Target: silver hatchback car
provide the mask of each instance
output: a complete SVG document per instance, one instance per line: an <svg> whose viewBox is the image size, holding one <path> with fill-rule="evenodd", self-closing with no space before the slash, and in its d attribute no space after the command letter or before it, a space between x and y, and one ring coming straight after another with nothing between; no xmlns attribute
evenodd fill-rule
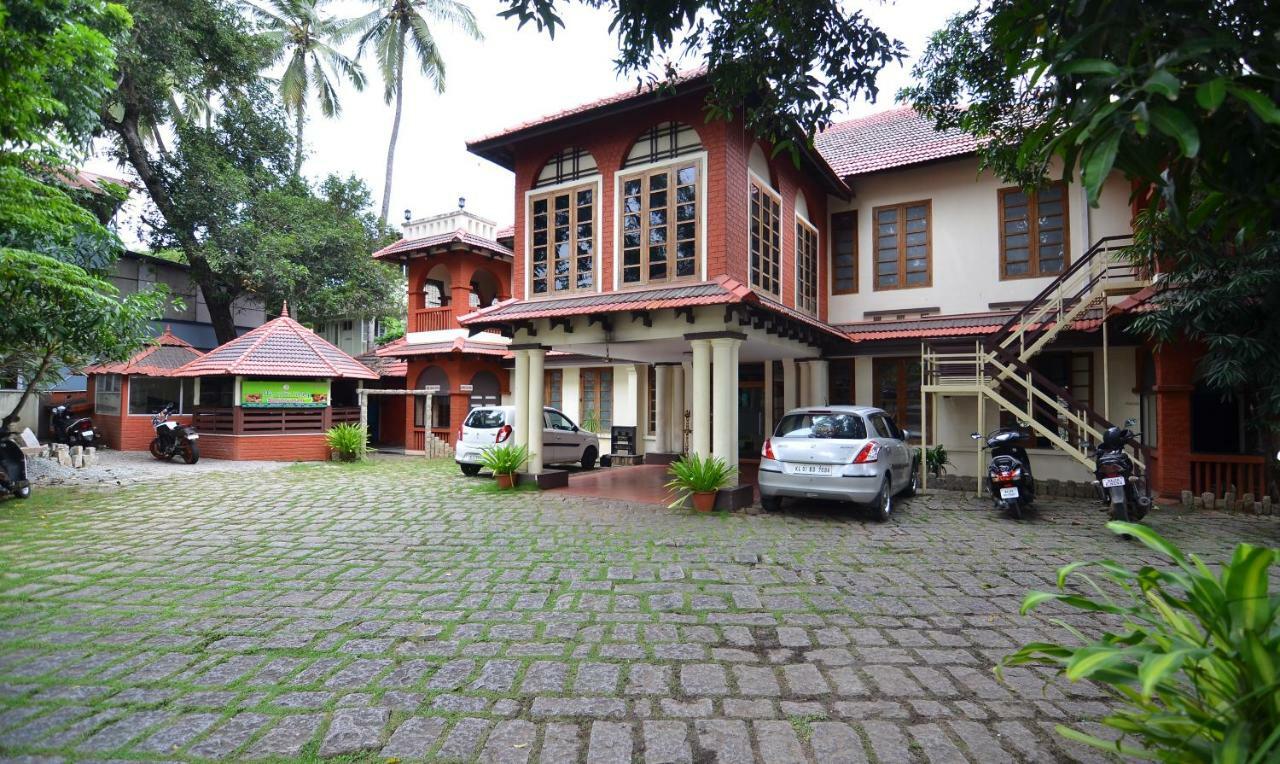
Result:
<svg viewBox="0 0 1280 764"><path fill-rule="evenodd" d="M919 471L918 459L908 443L909 433L903 430L882 409L857 406L827 406L794 409L784 416L772 436L764 442L758 478L763 507L770 512L779 509L784 497L836 500L872 505L878 520L886 521L892 513L894 497L899 494L912 495L916 490Z"/></svg>

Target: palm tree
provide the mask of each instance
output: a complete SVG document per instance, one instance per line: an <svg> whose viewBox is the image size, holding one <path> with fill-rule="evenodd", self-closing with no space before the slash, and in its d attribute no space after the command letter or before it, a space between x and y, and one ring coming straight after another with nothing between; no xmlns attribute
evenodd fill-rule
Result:
<svg viewBox="0 0 1280 764"><path fill-rule="evenodd" d="M286 110L295 116L294 174L299 173L302 159L305 114L309 92L314 86L318 94L321 111L327 117L337 116L341 111L336 85L339 76L349 80L358 91L364 89L365 77L359 64L333 47L355 32L355 20L341 20L322 13L320 7L325 0L265 0L264 5L253 5L256 14L263 23L266 35L275 42L278 51L276 61L287 57L289 63L280 79L280 92Z"/></svg>
<svg viewBox="0 0 1280 764"><path fill-rule="evenodd" d="M395 102L394 116L387 154L385 183L381 211L381 222L385 224L388 216L393 175L394 157L402 111L405 59L408 54L407 43L412 41L413 51L422 73L439 94L445 88L445 66L427 19L452 23L473 39L479 40L483 37L469 8L456 0L378 0L379 6L356 23L362 32L359 39L358 55L362 55L367 46L372 46L384 84L384 98L387 103Z"/></svg>

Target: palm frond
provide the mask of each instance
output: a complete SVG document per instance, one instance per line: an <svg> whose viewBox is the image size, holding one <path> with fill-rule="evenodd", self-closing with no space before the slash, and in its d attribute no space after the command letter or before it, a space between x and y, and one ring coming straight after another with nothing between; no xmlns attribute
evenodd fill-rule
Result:
<svg viewBox="0 0 1280 764"><path fill-rule="evenodd" d="M420 18L429 18L453 25L475 40L482 40L483 36L472 10L466 5L456 0L417 0L412 4L414 16Z"/></svg>
<svg viewBox="0 0 1280 764"><path fill-rule="evenodd" d="M307 68L306 52L300 48L295 48L291 57L289 64L280 79L280 89L282 101L287 109L295 112L302 111L305 107L305 102L310 83Z"/></svg>
<svg viewBox="0 0 1280 764"><path fill-rule="evenodd" d="M443 92L445 88L445 64L429 27L425 19L418 15L410 17L410 35L418 62L422 73L434 87L437 92Z"/></svg>

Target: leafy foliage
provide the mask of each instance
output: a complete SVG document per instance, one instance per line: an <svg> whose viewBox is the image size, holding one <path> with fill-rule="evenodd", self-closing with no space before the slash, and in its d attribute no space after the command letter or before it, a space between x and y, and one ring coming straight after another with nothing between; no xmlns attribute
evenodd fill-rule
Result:
<svg viewBox="0 0 1280 764"><path fill-rule="evenodd" d="M81 268L41 254L10 248L0 248L0 305L4 306L5 320L0 322L0 377L23 378L27 387L19 403L4 417L3 425L6 429L33 389L60 381L66 369L78 369L95 362L124 360L143 347L152 336L149 321L161 315L164 303L163 291L141 291L123 298L107 280L87 273Z"/></svg>
<svg viewBox="0 0 1280 764"><path fill-rule="evenodd" d="M348 462L364 460L368 452L372 450L368 445L368 436L365 428L355 424L341 424L331 427L325 434L327 445L338 454L340 459Z"/></svg>
<svg viewBox="0 0 1280 764"><path fill-rule="evenodd" d="M485 450L481 454L481 464L495 475L514 475L528 461L528 450L526 445L505 444L495 446Z"/></svg>
<svg viewBox="0 0 1280 764"><path fill-rule="evenodd" d="M849 10L836 0L784 3L761 0L667 0L663 2L640 2L636 0L582 0L588 6L608 9L615 16L610 28L618 37L620 51L615 63L619 73L638 73L663 60L667 80L677 73L667 55L677 53L700 56L713 81L708 117L729 117L741 109L748 127L780 149L796 149L797 135L811 136L827 125L840 106L862 95L876 96L875 76L881 69L904 58L903 44L888 37L860 10ZM562 0L504 0L508 7L500 14L554 33L564 23L556 10Z"/></svg>
<svg viewBox="0 0 1280 764"><path fill-rule="evenodd" d="M1058 732L1072 739L1125 755L1168 762L1272 762L1280 751L1280 594L1271 590L1269 576L1271 565L1280 561L1280 550L1239 543L1230 561L1216 574L1195 555L1188 555L1144 525L1111 521L1108 526L1114 533L1131 535L1175 564L1171 570L1147 566L1135 571L1111 561L1077 562L1058 570L1058 593L1031 591L1022 604L1023 614L1051 602L1086 612L1109 614L1121 620L1121 627L1092 640L1064 623L1083 643L1071 646L1048 643L1030 643L1003 659L1002 667L1035 664L1054 666L1071 681L1088 679L1101 683L1122 705L1102 723L1125 734L1115 743L1060 726ZM1068 579L1081 578L1097 595L1089 597L1067 592ZM1127 744L1132 736L1141 747ZM1096 570L1100 583L1089 573Z"/></svg>
<svg viewBox="0 0 1280 764"><path fill-rule="evenodd" d="M1052 173L1068 178L1079 171L1093 203L1111 170L1119 170L1145 192L1136 199L1147 207L1132 252L1137 259L1168 274L1170 287L1157 298L1157 313L1141 320L1138 328L1160 343L1196 341L1207 350L1200 366L1206 380L1223 391L1242 386L1259 408L1250 422L1280 424L1280 380L1273 357L1259 364L1261 346L1275 347L1275 300L1280 291L1280 261L1274 239L1280 226L1280 88L1275 31L1280 25L1280 8L1264 0L1221 3L1210 0L1177 0L1156 5L1107 0L1062 3L1051 0L995 0L954 18L936 34L914 70L920 82L901 94L941 128L958 128L978 137L982 162L1003 177L1034 187Z"/></svg>
<svg viewBox="0 0 1280 764"><path fill-rule="evenodd" d="M583 430L589 432L598 433L601 427L601 423L599 418L594 409L588 409L583 413L580 425Z"/></svg>
<svg viewBox="0 0 1280 764"><path fill-rule="evenodd" d="M668 475L672 478L664 487L674 495L670 508L682 506L691 494L717 491L729 484L737 472L736 468L731 467L720 457L711 456L704 458L696 453L690 453L668 466Z"/></svg>
<svg viewBox="0 0 1280 764"><path fill-rule="evenodd" d="M27 170L14 157L0 157L0 246L39 252L98 273L106 272L118 257L122 247L117 237L101 225L93 213L77 202L59 179L39 176Z"/></svg>
<svg viewBox="0 0 1280 764"><path fill-rule="evenodd" d="M349 81L357 90L363 90L365 79L361 66L334 46L346 39L354 30L352 23L324 14L320 8L321 0L264 0L263 4L251 6L265 30L265 35L276 47L277 61L287 59L288 63L279 81L280 94L286 109L294 115L295 123L293 172L297 174L300 170L304 147L303 138L306 106L310 93L314 88L324 117L335 117L342 112L335 83L339 78Z"/></svg>
<svg viewBox="0 0 1280 764"><path fill-rule="evenodd" d="M938 444L928 449L917 448L917 462L919 462L921 453L923 453L923 458L929 473L935 477L940 477L945 471L946 466L952 465L947 450L943 444Z"/></svg>
<svg viewBox="0 0 1280 764"><path fill-rule="evenodd" d="M398 339L404 337L406 330L406 324L404 318L394 317L390 317L383 320L384 331L379 336L375 338L375 343L380 346L385 345Z"/></svg>
<svg viewBox="0 0 1280 764"><path fill-rule="evenodd" d="M109 38L127 28L131 19L121 4L97 0L28 0L0 4L0 116L0 147L9 152L34 149L56 155L69 146L84 146L95 132L101 101L114 86L112 75L114 52Z"/></svg>

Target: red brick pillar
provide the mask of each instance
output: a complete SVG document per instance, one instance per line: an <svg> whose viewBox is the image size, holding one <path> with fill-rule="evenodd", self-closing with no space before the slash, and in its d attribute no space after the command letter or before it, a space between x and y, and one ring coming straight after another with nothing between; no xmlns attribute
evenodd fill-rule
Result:
<svg viewBox="0 0 1280 764"><path fill-rule="evenodd" d="M1190 488L1191 421L1191 395L1193 391L1197 353L1185 344L1166 344L1154 353L1157 433L1156 461L1153 472L1152 490L1163 499L1177 499L1182 490Z"/></svg>

